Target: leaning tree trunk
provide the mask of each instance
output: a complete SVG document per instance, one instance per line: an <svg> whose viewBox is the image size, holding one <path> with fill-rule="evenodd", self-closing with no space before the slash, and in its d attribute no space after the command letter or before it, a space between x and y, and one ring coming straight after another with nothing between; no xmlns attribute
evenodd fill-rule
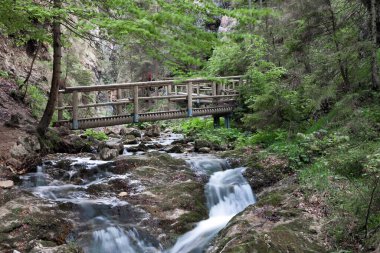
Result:
<svg viewBox="0 0 380 253"><path fill-rule="evenodd" d="M378 71L377 50L377 28L376 23L377 17L376 4L376 0L371 0L371 29L372 41L371 58L372 86L373 90L378 90L380 82L379 77Z"/></svg>
<svg viewBox="0 0 380 253"><path fill-rule="evenodd" d="M38 134L44 135L46 132L49 126L53 116L58 95L59 87L60 83L61 67L62 50L61 37L61 33L60 18L56 16L52 26L53 44L53 51L54 49L53 58L53 71L52 76L51 87L47 104L43 115L37 127ZM54 0L54 8L61 8L62 5L61 0Z"/></svg>

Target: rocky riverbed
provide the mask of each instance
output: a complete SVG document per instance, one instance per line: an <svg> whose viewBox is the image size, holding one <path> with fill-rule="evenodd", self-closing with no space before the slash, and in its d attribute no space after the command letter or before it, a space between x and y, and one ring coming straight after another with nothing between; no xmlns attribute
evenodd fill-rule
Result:
<svg viewBox="0 0 380 253"><path fill-rule="evenodd" d="M0 252L7 252L84 252L133 252L186 252L192 248L187 240L194 240L200 243L198 250L210 252L298 252L323 252L325 247L317 221L323 218L323 206L307 200L294 186L292 177L286 176L286 162L280 159L270 158L259 160L252 166L238 156L226 153L230 160L218 158L214 152L223 148L198 140L189 140L170 132L161 133L157 127L150 127L144 132L131 128L124 128L106 132L109 137L109 141L99 142L88 136L78 136L68 133L61 133L64 137L55 148L69 153L57 153L42 157L41 162L31 172L13 178L14 187L1 189L0 210ZM241 190L230 186L248 184L258 192L259 201L255 206L252 198L242 201L248 188L237 195ZM228 171L242 164L248 167L232 174L223 173L214 180L219 187L224 187L207 193L207 189L214 189L209 179L221 171ZM274 171L280 169L284 173L274 178ZM247 204L235 208L234 201ZM248 181L239 178L242 172ZM224 199L232 200L223 206ZM197 238L209 238L200 242ZM215 235L211 246L207 246ZM217 219L220 224L214 228ZM82 150L90 153L77 153ZM216 221L209 220L216 216Z"/></svg>

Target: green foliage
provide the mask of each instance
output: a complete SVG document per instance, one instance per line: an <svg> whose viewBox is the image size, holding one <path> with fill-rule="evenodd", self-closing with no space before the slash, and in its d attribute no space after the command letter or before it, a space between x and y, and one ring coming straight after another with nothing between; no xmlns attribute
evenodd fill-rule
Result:
<svg viewBox="0 0 380 253"><path fill-rule="evenodd" d="M32 114L32 116L38 119L41 117L45 109L47 101L47 99L46 95L43 90L40 89L40 88L33 85L29 85L27 93L27 100L30 106Z"/></svg>
<svg viewBox="0 0 380 253"><path fill-rule="evenodd" d="M175 131L183 133L194 138L199 139L206 140L212 143L220 145L233 144L243 135L238 129L234 128L214 128L213 121L212 119L193 118L181 123L180 127L175 128ZM223 121L220 123L223 124Z"/></svg>
<svg viewBox="0 0 380 253"><path fill-rule="evenodd" d="M268 146L276 142L282 142L286 140L287 136L287 132L286 132L282 130L276 130L272 131L259 131L255 133L241 135L238 139L237 142L238 142L238 146L242 147L245 146L253 146L257 145Z"/></svg>
<svg viewBox="0 0 380 253"><path fill-rule="evenodd" d="M94 138L95 139L101 141L108 140L108 137L104 132L100 131L96 131L92 129L87 129L84 134L85 136Z"/></svg>
<svg viewBox="0 0 380 253"><path fill-rule="evenodd" d="M9 76L8 72L0 70L0 77L4 78L8 78Z"/></svg>

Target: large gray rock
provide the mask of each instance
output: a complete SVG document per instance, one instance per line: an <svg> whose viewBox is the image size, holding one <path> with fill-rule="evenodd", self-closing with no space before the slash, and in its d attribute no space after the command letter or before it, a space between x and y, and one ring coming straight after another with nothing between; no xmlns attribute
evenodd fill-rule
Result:
<svg viewBox="0 0 380 253"><path fill-rule="evenodd" d="M203 147L199 149L199 152L202 153L210 153L211 149L207 147Z"/></svg>
<svg viewBox="0 0 380 253"><path fill-rule="evenodd" d="M116 139L111 139L107 141L100 143L98 147L99 152L100 152L105 148L113 149L117 150L120 154L122 153L124 149L123 141L122 139L118 139L114 138Z"/></svg>
<svg viewBox="0 0 380 253"><path fill-rule="evenodd" d="M137 137L136 137L133 135L125 135L127 136L123 137L123 144L125 145L138 144L138 140Z"/></svg>
<svg viewBox="0 0 380 253"><path fill-rule="evenodd" d="M160 135L160 127L157 125L150 125L152 126L148 126L145 131L145 135L149 137L159 137Z"/></svg>
<svg viewBox="0 0 380 253"><path fill-rule="evenodd" d="M137 146L128 147L127 150L129 152L136 152L140 151L145 152L149 150L149 147L146 145L142 143L141 143Z"/></svg>
<svg viewBox="0 0 380 253"><path fill-rule="evenodd" d="M205 147L210 149L210 151L213 147L213 144L211 142L204 140L195 140L194 146L194 150L197 152L199 152L201 148L205 148Z"/></svg>
<svg viewBox="0 0 380 253"><path fill-rule="evenodd" d="M3 189L12 188L14 186L14 182L11 180L6 180L4 181L0 181L0 188L5 188Z"/></svg>
<svg viewBox="0 0 380 253"><path fill-rule="evenodd" d="M19 144L15 144L10 151L12 157L16 159L22 159L28 155L29 153L23 145Z"/></svg>
<svg viewBox="0 0 380 253"><path fill-rule="evenodd" d="M119 155L119 151L116 149L111 149L107 147L104 147L100 152L100 157L102 160L106 160L107 161L111 160L115 158Z"/></svg>
<svg viewBox="0 0 380 253"><path fill-rule="evenodd" d="M10 151L12 157L16 159L23 159L28 156L32 155L40 151L41 150L41 146L39 141L37 137L33 135L29 135L31 136L20 137L17 142L12 148Z"/></svg>
<svg viewBox="0 0 380 253"><path fill-rule="evenodd" d="M184 147L180 145L175 145L169 148L170 149L164 150L168 153L184 153L185 151Z"/></svg>
<svg viewBox="0 0 380 253"><path fill-rule="evenodd" d="M120 130L120 135L125 136L129 135L133 135L135 137L141 137L141 132L138 130L133 128L129 128L123 127Z"/></svg>

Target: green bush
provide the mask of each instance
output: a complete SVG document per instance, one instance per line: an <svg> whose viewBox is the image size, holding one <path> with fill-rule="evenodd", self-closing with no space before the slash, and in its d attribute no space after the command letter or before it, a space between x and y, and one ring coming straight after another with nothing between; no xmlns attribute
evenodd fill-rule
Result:
<svg viewBox="0 0 380 253"><path fill-rule="evenodd" d="M87 129L84 134L84 135L88 137L92 137L97 140L101 141L108 140L108 137L104 132L100 131L96 131L92 129Z"/></svg>
<svg viewBox="0 0 380 253"><path fill-rule="evenodd" d="M30 107L32 112L32 116L36 118L41 118L45 109L47 102L47 98L45 94L42 89L33 85L29 85L27 94L28 98L28 102L30 103Z"/></svg>
<svg viewBox="0 0 380 253"><path fill-rule="evenodd" d="M8 78L9 76L8 72L0 70L0 77L4 78Z"/></svg>

